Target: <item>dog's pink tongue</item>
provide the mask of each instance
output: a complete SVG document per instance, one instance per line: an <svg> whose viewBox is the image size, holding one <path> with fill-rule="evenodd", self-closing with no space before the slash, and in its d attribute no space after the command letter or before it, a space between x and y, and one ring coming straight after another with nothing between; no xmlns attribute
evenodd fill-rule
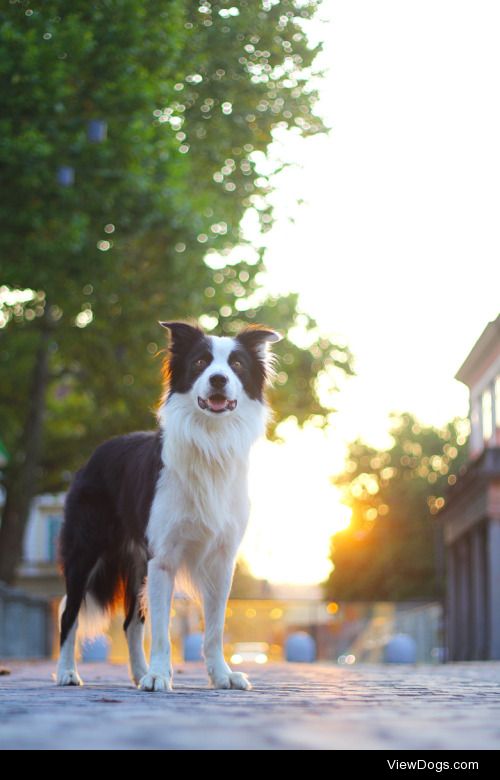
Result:
<svg viewBox="0 0 500 780"><path fill-rule="evenodd" d="M215 411L220 411L226 408L227 403L227 399L221 398L209 398L208 403L210 408Z"/></svg>

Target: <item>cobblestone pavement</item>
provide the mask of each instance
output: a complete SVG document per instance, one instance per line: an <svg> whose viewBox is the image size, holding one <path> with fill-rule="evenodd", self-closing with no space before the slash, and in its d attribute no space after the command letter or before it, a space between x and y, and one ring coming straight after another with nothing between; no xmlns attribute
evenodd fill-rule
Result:
<svg viewBox="0 0 500 780"><path fill-rule="evenodd" d="M452 664L438 667L299 665L272 665L248 669L254 685L252 692L209 690L202 665L188 664L176 668L174 693L147 693L136 690L130 685L125 667L102 664L81 664L80 672L87 684L81 688L57 688L51 680L55 664L46 662L9 662L10 676L0 676L0 749L111 749L253 749L483 749L500 748L500 663Z"/></svg>

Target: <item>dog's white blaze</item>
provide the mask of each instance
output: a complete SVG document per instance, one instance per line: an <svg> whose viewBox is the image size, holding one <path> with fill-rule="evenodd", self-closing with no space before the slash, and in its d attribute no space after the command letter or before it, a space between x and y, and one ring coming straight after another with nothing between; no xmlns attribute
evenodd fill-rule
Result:
<svg viewBox="0 0 500 780"><path fill-rule="evenodd" d="M227 371L229 356L237 347L237 343L234 339L227 337L210 336L209 339L212 345L213 362L210 365L210 367L221 367L222 371Z"/></svg>
<svg viewBox="0 0 500 780"><path fill-rule="evenodd" d="M211 336L209 338L213 359L209 365L194 384L193 391L196 395L206 398L215 392L210 383L210 377L216 374L222 374L227 378L228 382L224 389L226 396L231 400L238 399L241 395L243 389L241 381L234 372L229 363L229 356L237 347L235 340L228 337L219 337ZM205 414L211 415L209 411ZM223 415L227 416L228 412Z"/></svg>

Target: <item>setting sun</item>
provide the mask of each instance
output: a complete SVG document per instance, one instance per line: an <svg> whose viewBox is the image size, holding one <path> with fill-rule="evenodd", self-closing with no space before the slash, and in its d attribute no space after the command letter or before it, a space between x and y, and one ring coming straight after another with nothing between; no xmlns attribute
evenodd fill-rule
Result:
<svg viewBox="0 0 500 780"><path fill-rule="evenodd" d="M348 526L350 518L350 509L341 503L339 491L330 482L334 454L331 442L323 431L311 426L301 432L291 422L279 430L285 438L285 443L262 442L255 449L250 476L250 493L252 501L251 519L242 549L242 554L255 576L275 583L314 584L326 579L331 569L331 563L328 556L331 537L334 533Z"/></svg>

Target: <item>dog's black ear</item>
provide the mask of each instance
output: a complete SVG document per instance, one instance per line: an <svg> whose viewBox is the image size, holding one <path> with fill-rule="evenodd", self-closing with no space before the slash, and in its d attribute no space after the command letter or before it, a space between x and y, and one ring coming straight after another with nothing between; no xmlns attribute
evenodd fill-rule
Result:
<svg viewBox="0 0 500 780"><path fill-rule="evenodd" d="M237 335L237 339L243 347L253 358L255 368L259 386L256 397L261 397L265 384L272 384L275 374L276 357L269 349L269 344L275 343L279 341L283 338L279 333L265 326L257 325L250 325Z"/></svg>
<svg viewBox="0 0 500 780"><path fill-rule="evenodd" d="M159 324L170 331L171 339L171 346L172 350L177 351L188 349L198 340L204 337L203 331L198 327L185 322L177 321L161 321Z"/></svg>
<svg viewBox="0 0 500 780"><path fill-rule="evenodd" d="M264 348L266 344L275 343L281 341L283 336L276 331L264 326L256 325L245 328L237 337L238 340L250 349L256 350Z"/></svg>

